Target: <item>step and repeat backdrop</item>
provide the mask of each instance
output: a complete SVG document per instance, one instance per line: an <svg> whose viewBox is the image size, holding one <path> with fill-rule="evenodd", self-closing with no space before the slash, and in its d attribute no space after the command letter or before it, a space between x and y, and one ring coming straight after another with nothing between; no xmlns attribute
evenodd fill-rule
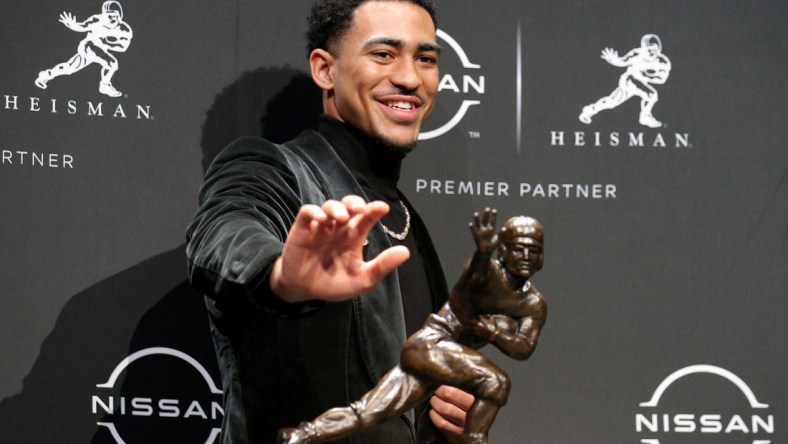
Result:
<svg viewBox="0 0 788 444"><path fill-rule="evenodd" d="M546 227L545 267L533 280L549 301L550 313L539 348L529 361L515 362L488 347L489 354L513 376L513 392L490 434L494 443L705 443L728 444L788 442L788 152L786 137L787 2L783 0L529 0L439 0L442 55L439 103L408 160L400 186L430 226L451 284L474 248L466 226L473 212L494 206L504 218L523 213L540 219ZM6 0L0 14L0 273L0 441L26 443L214 443L222 419L221 388L202 298L185 281L184 232L196 208L197 193L207 164L222 147L240 135L258 134L280 142L315 124L321 100L308 75L303 35L309 1L43 1Z"/></svg>

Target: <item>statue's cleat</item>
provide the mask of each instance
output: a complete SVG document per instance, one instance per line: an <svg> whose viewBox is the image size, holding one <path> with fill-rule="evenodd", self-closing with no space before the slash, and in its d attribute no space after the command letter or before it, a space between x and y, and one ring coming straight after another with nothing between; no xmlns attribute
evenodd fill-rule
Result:
<svg viewBox="0 0 788 444"><path fill-rule="evenodd" d="M40 72L37 78L34 83L38 87L42 89L46 89L47 87L47 82L52 78L50 74L49 74L47 70L45 70Z"/></svg>
<svg viewBox="0 0 788 444"><path fill-rule="evenodd" d="M462 435L460 435L460 442L464 444L487 444L489 443L487 434L485 433L471 432L473 433L465 433Z"/></svg>
<svg viewBox="0 0 788 444"><path fill-rule="evenodd" d="M657 120L651 115L641 115L639 119L639 123L650 128L657 128L662 127L662 122L661 122Z"/></svg>
<svg viewBox="0 0 788 444"><path fill-rule="evenodd" d="M108 96L113 97L118 97L122 96L122 93L114 88L112 84L108 82L102 82L99 88L99 92Z"/></svg>
<svg viewBox="0 0 788 444"><path fill-rule="evenodd" d="M277 444L309 444L310 440L305 432L299 428L284 428L279 430Z"/></svg>
<svg viewBox="0 0 788 444"><path fill-rule="evenodd" d="M589 124L591 123L593 114L590 108L590 106L585 106L579 116L579 119L582 123Z"/></svg>

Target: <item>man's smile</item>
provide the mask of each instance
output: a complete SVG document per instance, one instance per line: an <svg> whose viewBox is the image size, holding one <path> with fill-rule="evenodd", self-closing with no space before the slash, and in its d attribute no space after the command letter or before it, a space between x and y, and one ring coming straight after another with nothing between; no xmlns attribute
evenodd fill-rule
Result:
<svg viewBox="0 0 788 444"><path fill-rule="evenodd" d="M405 110L409 110L413 109L413 104L403 101L399 101L397 102L389 102L386 104L390 107Z"/></svg>

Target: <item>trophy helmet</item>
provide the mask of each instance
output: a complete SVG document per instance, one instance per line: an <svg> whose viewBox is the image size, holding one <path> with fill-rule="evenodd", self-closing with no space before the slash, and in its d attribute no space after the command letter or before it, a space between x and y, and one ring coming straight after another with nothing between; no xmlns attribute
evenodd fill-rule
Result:
<svg viewBox="0 0 788 444"><path fill-rule="evenodd" d="M656 47L658 50L658 52L661 52L662 46L660 38L655 34L645 34L641 39L641 45L643 48Z"/></svg>
<svg viewBox="0 0 788 444"><path fill-rule="evenodd" d="M543 246L544 240L544 232L542 224L537 220L533 218L525 216L515 216L506 221L499 234L500 238L502 242L508 242L514 239L521 238L527 239L529 244Z"/></svg>
<svg viewBox="0 0 788 444"><path fill-rule="evenodd" d="M117 1L111 0L109 1L105 1L102 6L102 13L108 13L113 12L117 14L119 19L123 19L123 10L121 4Z"/></svg>

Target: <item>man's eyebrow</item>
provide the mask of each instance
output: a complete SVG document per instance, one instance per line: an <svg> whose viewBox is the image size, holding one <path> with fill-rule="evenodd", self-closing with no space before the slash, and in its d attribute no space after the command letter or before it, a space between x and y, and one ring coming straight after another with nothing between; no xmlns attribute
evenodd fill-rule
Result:
<svg viewBox="0 0 788 444"><path fill-rule="evenodd" d="M419 50L422 51L433 51L440 55L441 51L441 46L436 43L428 43L427 42L419 44Z"/></svg>
<svg viewBox="0 0 788 444"><path fill-rule="evenodd" d="M400 49L406 46L402 40L390 37L379 37L367 40L364 45L364 48L368 48L372 46L380 44L394 47ZM442 48L437 43L423 42L418 45L418 51L433 51L440 54Z"/></svg>
<svg viewBox="0 0 788 444"><path fill-rule="evenodd" d="M391 46L397 48L401 48L405 45L401 40L389 37L378 37L376 38L372 38L366 41L363 48L368 48L372 46L382 44L382 45Z"/></svg>

